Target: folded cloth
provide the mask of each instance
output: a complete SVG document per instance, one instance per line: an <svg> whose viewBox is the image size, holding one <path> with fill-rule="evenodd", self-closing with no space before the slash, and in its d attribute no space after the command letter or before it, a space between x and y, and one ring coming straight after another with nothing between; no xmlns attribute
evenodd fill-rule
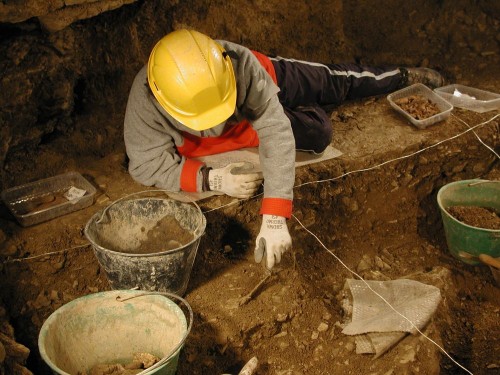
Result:
<svg viewBox="0 0 500 375"><path fill-rule="evenodd" d="M387 281L367 281L348 279L347 284L351 292L353 300L352 321L344 327L342 333L349 335L354 335L372 332L395 332L399 331L413 333L417 333L410 321L420 330L426 325L436 310L441 299L440 288L407 279L402 279ZM374 291L384 298L386 302L372 291ZM388 302L393 308L389 307Z"/></svg>

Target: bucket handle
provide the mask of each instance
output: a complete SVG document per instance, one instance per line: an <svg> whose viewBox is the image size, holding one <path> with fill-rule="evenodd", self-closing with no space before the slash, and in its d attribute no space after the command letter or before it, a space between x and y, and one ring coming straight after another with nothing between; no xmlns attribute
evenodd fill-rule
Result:
<svg viewBox="0 0 500 375"><path fill-rule="evenodd" d="M109 209L111 207L115 204L125 199L135 195L141 194L147 192L147 193L156 192L162 192L171 198L169 195L167 190L163 189L154 189L150 190L145 190L137 192L132 193L124 196L114 201L103 210L100 218L94 222L97 224L101 224L101 223ZM199 206L193 198L181 193L180 194L187 198L189 201L195 205L197 209L202 215L202 223L194 230L194 234L197 235L199 230L205 219Z"/></svg>
<svg viewBox="0 0 500 375"><path fill-rule="evenodd" d="M469 187L487 183L500 183L500 180L482 180L480 181L472 182L468 184Z"/></svg>
<svg viewBox="0 0 500 375"><path fill-rule="evenodd" d="M128 300L145 296L152 295L162 295L172 299L172 298L185 305L188 311L189 319L187 328L184 336L171 352L171 355L166 356L156 363L143 371L140 372L136 375L146 375L152 373L150 372L163 365L172 357L170 356L174 354L183 346L191 330L193 323L194 318L193 311L191 307L187 301L183 298L175 294L167 292L158 292L153 291L149 292L145 292L135 295L128 297L123 298L119 295L115 298L119 302L124 302Z"/></svg>

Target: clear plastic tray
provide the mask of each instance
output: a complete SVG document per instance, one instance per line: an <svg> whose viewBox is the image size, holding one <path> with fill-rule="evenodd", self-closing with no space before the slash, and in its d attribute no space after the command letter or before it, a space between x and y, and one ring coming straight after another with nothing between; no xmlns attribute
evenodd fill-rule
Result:
<svg viewBox="0 0 500 375"><path fill-rule="evenodd" d="M72 212L92 205L96 191L95 187L90 184L82 175L76 172L69 172L67 173L4 190L1 194L1 198L7 207L19 223L23 226L28 226L40 223ZM67 198L70 192L76 192L81 194L81 196Z"/></svg>
<svg viewBox="0 0 500 375"><path fill-rule="evenodd" d="M425 128L428 126L444 120L448 118L454 106L444 99L429 88L421 83L417 83L388 95L387 98L391 106L409 120L412 124L421 129ZM419 95L435 103L440 112L430 117L424 119L418 120L411 115L394 102L398 100L413 95Z"/></svg>
<svg viewBox="0 0 500 375"><path fill-rule="evenodd" d="M434 91L449 102L456 107L462 108L481 113L496 110L500 110L500 94L482 90L458 84L453 84L438 88L437 87Z"/></svg>

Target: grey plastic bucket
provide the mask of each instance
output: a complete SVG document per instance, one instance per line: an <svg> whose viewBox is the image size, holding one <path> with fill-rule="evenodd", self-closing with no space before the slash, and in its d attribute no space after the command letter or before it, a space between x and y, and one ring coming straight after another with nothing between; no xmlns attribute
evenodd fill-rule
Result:
<svg viewBox="0 0 500 375"><path fill-rule="evenodd" d="M38 347L42 358L55 375L72 375L88 371L97 365L112 364L127 364L131 362L135 353L149 353L161 359L158 363L138 373L142 375L174 375L177 369L179 355L192 326L193 316L192 309L184 299L168 293L164 293L124 290L96 293L78 298L64 305L52 313L42 326L38 339ZM174 302L183 302L184 310Z"/></svg>
<svg viewBox="0 0 500 375"><path fill-rule="evenodd" d="M201 237L205 231L206 220L198 205L167 198L148 197L115 202L93 216L85 226L85 235L92 245L97 258L106 275L112 289L136 289L154 291L170 292L182 296L186 291L195 258ZM148 231L156 226L166 215L175 218L181 227L193 234L193 240L177 248L160 252L142 253L138 254L136 250L146 238Z"/></svg>

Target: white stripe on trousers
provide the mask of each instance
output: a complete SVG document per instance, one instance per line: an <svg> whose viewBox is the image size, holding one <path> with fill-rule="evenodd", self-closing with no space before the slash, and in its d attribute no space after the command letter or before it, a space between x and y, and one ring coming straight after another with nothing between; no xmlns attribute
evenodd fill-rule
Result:
<svg viewBox="0 0 500 375"><path fill-rule="evenodd" d="M361 72L349 71L344 71L334 70L330 68L324 64L294 59L279 57L268 58L271 60L276 61L284 60L291 62L295 62L317 67L322 67L328 70L332 76L347 76L345 77L353 76L357 78L366 77L371 77L377 80L381 80L401 73L399 69L392 70L376 76L373 72L365 71Z"/></svg>

